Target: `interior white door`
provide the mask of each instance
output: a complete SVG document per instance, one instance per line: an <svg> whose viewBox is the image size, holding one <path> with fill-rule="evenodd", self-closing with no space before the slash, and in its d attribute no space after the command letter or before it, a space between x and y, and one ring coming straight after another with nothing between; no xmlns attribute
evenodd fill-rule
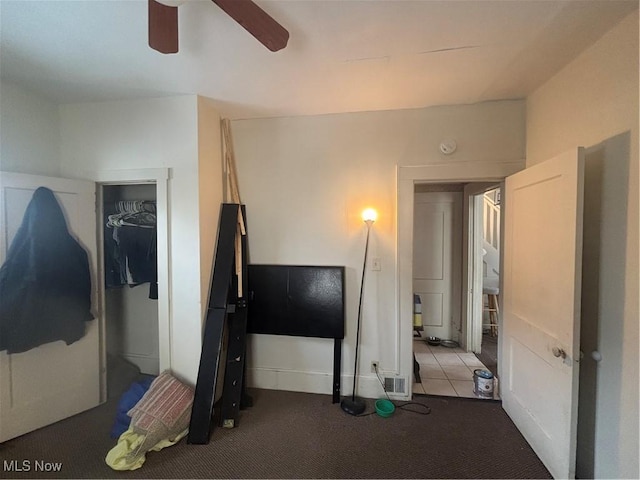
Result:
<svg viewBox="0 0 640 480"><path fill-rule="evenodd" d="M581 287L582 228L584 169L583 150L579 148L527 169L506 179L505 198L505 214L503 306L503 326L500 336L502 346L499 358L503 407L553 476L557 478L574 478L575 472L579 355L579 335Z"/></svg>
<svg viewBox="0 0 640 480"><path fill-rule="evenodd" d="M100 403L100 345L99 320L87 322L86 336L68 346L64 341L51 342L22 353L9 354L5 351L0 352L0 442L7 440L55 422L96 406ZM8 248L21 223L27 206L37 188L43 185L53 191L65 215L68 228L88 253L91 271L92 289L92 311L96 316L97 280L97 259L95 201L95 184L91 182L0 172L0 263L4 263Z"/></svg>
<svg viewBox="0 0 640 480"><path fill-rule="evenodd" d="M461 232L462 192L426 192L416 193L414 208L413 278L414 293L420 296L422 307L422 320L424 328L424 335L457 340L458 333L456 328L452 328L452 322L459 326L460 310L459 293L461 277L460 267L461 255Z"/></svg>

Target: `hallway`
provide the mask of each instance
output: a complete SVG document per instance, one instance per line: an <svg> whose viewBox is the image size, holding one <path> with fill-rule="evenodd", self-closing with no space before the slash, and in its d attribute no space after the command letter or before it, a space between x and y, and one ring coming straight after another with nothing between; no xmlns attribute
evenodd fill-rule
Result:
<svg viewBox="0 0 640 480"><path fill-rule="evenodd" d="M472 352L465 352L461 347L452 348L441 346L429 346L423 338L414 337L413 342L413 349L415 357L420 366L421 383L413 383L413 393L418 394L485 399L474 395L474 370L479 369L491 370ZM500 400L494 383L494 400Z"/></svg>

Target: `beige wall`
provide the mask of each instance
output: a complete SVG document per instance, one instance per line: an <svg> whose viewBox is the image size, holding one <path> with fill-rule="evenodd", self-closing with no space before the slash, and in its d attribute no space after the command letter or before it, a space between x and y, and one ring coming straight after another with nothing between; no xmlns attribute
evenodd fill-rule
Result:
<svg viewBox="0 0 640 480"><path fill-rule="evenodd" d="M223 173L221 128L219 115L215 109L211 100L203 97L198 97L198 148L199 192L200 240L201 308L203 320L208 303L217 235L220 206L223 201Z"/></svg>
<svg viewBox="0 0 640 480"><path fill-rule="evenodd" d="M589 402L593 403L591 416L592 428L587 426L579 440L590 437L578 455L578 474L589 475L589 468L596 478L639 478L638 455L638 402L638 347L639 333L638 310L638 216L638 145L638 14L637 10L577 58L527 99L527 164L531 165L576 146L588 146L586 195L590 208L585 210L585 221L590 235L585 238L585 250L587 265L586 296L597 299L590 307L600 309L594 316L592 309L584 312L583 349L590 343L602 354L603 360L596 366L588 350L580 368L598 377L591 395L581 389L581 406L589 412ZM593 268L599 271L599 281L588 277ZM592 241L599 229L598 242ZM600 198L594 205L594 194Z"/></svg>
<svg viewBox="0 0 640 480"><path fill-rule="evenodd" d="M379 218L372 228L369 255L380 259L381 271L366 271L361 344L359 394L374 397L382 393L379 383L370 370L371 361L378 360L383 371L399 373L409 379L411 374L411 349L404 345L399 327L397 221L397 166L427 165L458 166L461 171L482 170L485 165L524 159L524 101L503 101L473 105L410 110L235 121L233 128L241 194L247 210L251 263L346 265L346 335L343 351L343 389L350 390L359 290L366 229L359 215L366 206L378 209ZM249 383L257 387L325 393L331 392L333 344L330 340L254 335L250 340ZM450 138L457 140L458 149L454 155L444 156L437 150L441 141Z"/></svg>
<svg viewBox="0 0 640 480"><path fill-rule="evenodd" d="M55 176L59 174L59 127L58 106L12 83L0 82L0 171L42 175L47 176Z"/></svg>

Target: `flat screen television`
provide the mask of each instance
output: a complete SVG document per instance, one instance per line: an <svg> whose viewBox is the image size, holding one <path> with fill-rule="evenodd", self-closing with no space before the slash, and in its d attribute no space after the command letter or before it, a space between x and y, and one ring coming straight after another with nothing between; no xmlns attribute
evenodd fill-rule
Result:
<svg viewBox="0 0 640 480"><path fill-rule="evenodd" d="M256 265L248 265L248 333L283 335L340 339L344 338L345 311L345 267L338 266Z"/></svg>

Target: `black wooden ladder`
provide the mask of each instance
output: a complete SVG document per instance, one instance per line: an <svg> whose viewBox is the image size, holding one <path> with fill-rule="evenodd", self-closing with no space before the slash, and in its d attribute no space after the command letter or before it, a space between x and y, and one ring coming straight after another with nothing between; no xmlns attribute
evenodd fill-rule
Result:
<svg viewBox="0 0 640 480"><path fill-rule="evenodd" d="M220 419L221 426L229 428L237 427L240 407L250 406L251 401L244 389L247 319L247 235L241 235L239 249L237 245L239 231L238 224L245 219L245 207L234 203L224 203L221 208L217 244L209 300L204 329L202 349L187 442L193 444L208 444L211 432L213 411L218 376L224 372L224 383L221 400ZM224 354L225 345L225 322L227 329L226 357ZM236 275L236 264L241 267L241 275ZM221 371L221 362L226 362Z"/></svg>

